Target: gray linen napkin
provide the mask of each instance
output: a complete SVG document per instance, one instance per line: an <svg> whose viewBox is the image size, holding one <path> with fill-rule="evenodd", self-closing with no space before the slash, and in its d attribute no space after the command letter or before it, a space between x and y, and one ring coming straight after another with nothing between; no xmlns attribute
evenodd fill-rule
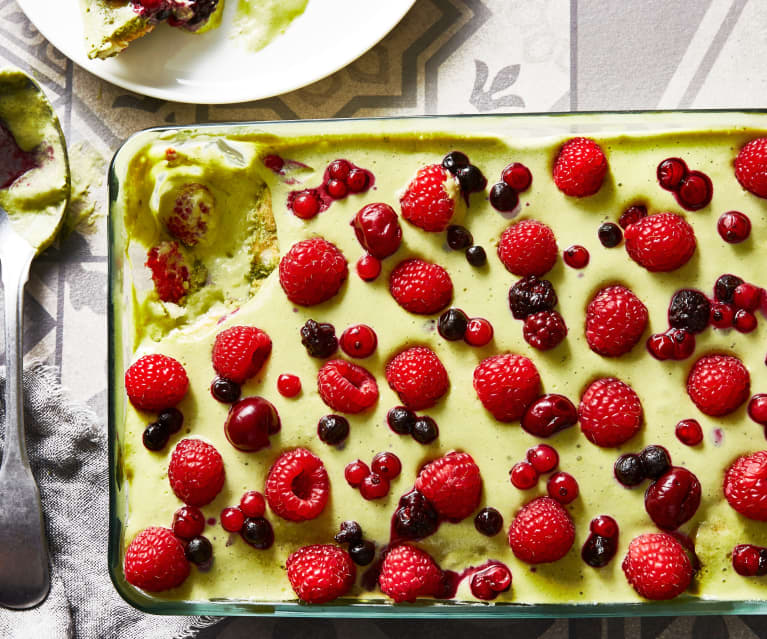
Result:
<svg viewBox="0 0 767 639"><path fill-rule="evenodd" d="M106 427L91 409L71 401L58 382L54 370L35 363L25 371L24 382L27 442L32 467L39 486L45 511L51 559L52 588L46 601L36 609L25 611L0 610L0 637L8 639L37 637L118 638L193 638L201 629L219 621L211 617L151 616L134 609L121 598L113 587L107 571L108 482ZM4 423L4 392L5 380L3 371L0 381L0 423Z"/></svg>

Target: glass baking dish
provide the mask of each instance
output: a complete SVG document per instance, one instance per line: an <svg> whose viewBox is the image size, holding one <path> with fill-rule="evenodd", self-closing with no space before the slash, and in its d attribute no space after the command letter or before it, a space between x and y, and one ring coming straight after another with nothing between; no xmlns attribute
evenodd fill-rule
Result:
<svg viewBox="0 0 767 639"><path fill-rule="evenodd" d="M155 614L287 616L349 618L381 617L390 618L511 618L617 616L670 616L692 614L767 614L767 602L762 600L711 601L684 594L672 602L555 604L484 603L423 600L415 604L397 605L383 602L345 601L324 605L304 605L296 603L225 599L198 601L167 600L147 595L126 583L122 568L128 487L123 466L123 453L126 404L123 375L131 359L131 274L126 265L127 237L120 194L127 172L127 167L136 150L149 140L201 130L208 135L258 132L266 136L331 138L335 135L409 135L426 136L460 131L455 138L489 135L531 141L575 136L646 135L691 131L752 129L767 131L767 118L761 112L698 111L694 112L655 112L416 117L408 118L240 123L154 128L136 133L119 148L110 165L108 179L110 213L108 218L109 248L108 334L109 338L109 396L108 405L110 518L108 559L111 578L120 595L136 608Z"/></svg>

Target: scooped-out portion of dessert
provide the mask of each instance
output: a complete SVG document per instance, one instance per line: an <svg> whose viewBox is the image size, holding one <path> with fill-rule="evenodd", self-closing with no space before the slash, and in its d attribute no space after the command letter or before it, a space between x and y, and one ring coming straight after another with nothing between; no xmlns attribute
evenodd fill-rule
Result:
<svg viewBox="0 0 767 639"><path fill-rule="evenodd" d="M630 114L619 116L449 118L225 126L140 133L117 152L112 208L124 291L114 313L127 328L113 345L126 359L112 392L120 530L116 579L126 596L153 602L364 602L382 606L418 601L508 604L568 604L760 600L767 597L767 322L761 247L767 228L767 119L753 114Z"/></svg>

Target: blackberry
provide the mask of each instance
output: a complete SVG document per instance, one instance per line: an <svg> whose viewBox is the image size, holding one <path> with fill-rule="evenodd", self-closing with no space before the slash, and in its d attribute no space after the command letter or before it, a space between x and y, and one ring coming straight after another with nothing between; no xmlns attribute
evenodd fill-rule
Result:
<svg viewBox="0 0 767 639"><path fill-rule="evenodd" d="M438 330L440 335L446 340L453 341L463 339L468 325L468 318L462 310L455 308L450 308L441 315L438 322Z"/></svg>
<svg viewBox="0 0 767 639"><path fill-rule="evenodd" d="M332 414L321 417L318 423L318 435L321 441L330 445L337 445L344 441L349 436L350 426L348 420L344 417L339 415Z"/></svg>
<svg viewBox="0 0 767 639"><path fill-rule="evenodd" d="M617 459L614 466L614 474L618 481L623 485L629 487L634 486L642 482L646 476L642 461L639 455L633 454L624 454Z"/></svg>
<svg viewBox="0 0 767 639"><path fill-rule="evenodd" d="M685 329L693 333L698 333L702 331L708 326L711 310L711 305L707 297L699 291L691 289L683 289L676 292L672 297L668 312L669 323L672 327Z"/></svg>
<svg viewBox="0 0 767 639"><path fill-rule="evenodd" d="M523 319L537 312L553 310L557 303L557 295L550 281L544 279L540 279L534 275L529 275L516 282L509 291L509 306L515 319Z"/></svg>
<svg viewBox="0 0 767 639"><path fill-rule="evenodd" d="M671 462L668 452L664 447L656 445L649 445L639 454L644 472L645 476L654 479L656 479L662 475L669 469Z"/></svg>
<svg viewBox="0 0 767 639"><path fill-rule="evenodd" d="M398 507L394 514L393 521L393 526L395 534L402 539L415 540L424 538L434 533L438 527L439 519L437 511L431 503L423 494L415 489L400 498Z"/></svg>
<svg viewBox="0 0 767 639"><path fill-rule="evenodd" d="M735 289L744 282L742 279L732 274L724 274L717 279L714 289L715 296L717 300L728 303L732 303Z"/></svg>
<svg viewBox="0 0 767 639"><path fill-rule="evenodd" d="M321 359L329 357L335 353L338 347L338 342L333 325L326 323L319 323L310 318L300 330L301 337L301 341L310 356Z"/></svg>

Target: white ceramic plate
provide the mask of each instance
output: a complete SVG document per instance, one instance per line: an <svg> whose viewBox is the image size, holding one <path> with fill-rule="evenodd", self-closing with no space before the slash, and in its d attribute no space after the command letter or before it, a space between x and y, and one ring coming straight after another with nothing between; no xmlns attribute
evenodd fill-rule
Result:
<svg viewBox="0 0 767 639"><path fill-rule="evenodd" d="M281 94L307 85L335 72L359 57L385 36L404 16L416 0L387 0L380 2L349 0L309 0L305 11L284 32L259 52L248 51L231 36L228 28L236 11L237 0L227 0L221 26L203 34L191 34L163 25L130 45L124 52L108 60L88 60L78 0L16 0L31 21L52 44L77 64L101 78L131 91L161 99L190 103L225 104L259 99Z"/></svg>

